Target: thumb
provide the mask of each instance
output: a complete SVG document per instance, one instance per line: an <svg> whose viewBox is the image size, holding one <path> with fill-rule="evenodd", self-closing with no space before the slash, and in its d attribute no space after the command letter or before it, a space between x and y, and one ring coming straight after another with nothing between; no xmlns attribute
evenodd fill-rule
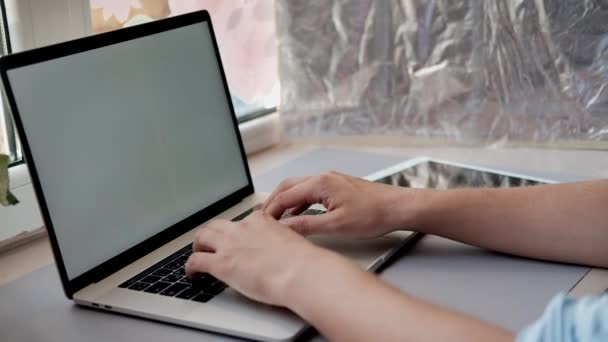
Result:
<svg viewBox="0 0 608 342"><path fill-rule="evenodd" d="M335 212L328 212L320 215L302 215L290 217L281 220L281 223L285 224L298 233L305 236L314 234L329 233L334 225L335 219Z"/></svg>

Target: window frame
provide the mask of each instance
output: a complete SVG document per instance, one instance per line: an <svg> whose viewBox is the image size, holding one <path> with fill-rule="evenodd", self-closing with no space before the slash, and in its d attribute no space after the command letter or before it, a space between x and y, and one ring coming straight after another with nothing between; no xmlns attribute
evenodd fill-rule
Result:
<svg viewBox="0 0 608 342"><path fill-rule="evenodd" d="M3 115L2 121L3 125L0 128L4 130L5 135L4 140L10 160L10 165L11 165L20 159L17 152L16 134L15 131L14 126L8 105L4 99L2 94L2 110L3 108L2 117ZM4 0L0 0L0 21L1 25L0 30L1 55L10 54L11 52L11 43L7 19L5 2Z"/></svg>
<svg viewBox="0 0 608 342"><path fill-rule="evenodd" d="M90 0L2 0L0 4L6 6L3 12L7 18L6 22L11 39L13 51L20 51L88 35L93 34L90 13ZM22 202L14 207L0 207L0 250L21 244L32 238L46 234L26 163L20 157L20 147L13 130L14 150L19 159L9 166L10 189ZM276 107L252 112L237 118L238 124L245 150L247 155L266 149L280 142L280 122L279 113ZM6 124L12 123L7 105L5 107ZM53 26L54 30L48 30L48 28ZM15 18L17 13L20 18Z"/></svg>

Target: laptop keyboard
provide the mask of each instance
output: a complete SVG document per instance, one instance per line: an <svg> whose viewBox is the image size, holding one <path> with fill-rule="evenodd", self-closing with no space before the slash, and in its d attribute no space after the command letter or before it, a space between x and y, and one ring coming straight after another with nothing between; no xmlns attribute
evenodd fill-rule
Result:
<svg viewBox="0 0 608 342"><path fill-rule="evenodd" d="M184 265L192 252L192 244L188 244L179 250L163 260L140 273L134 277L119 285L122 288L173 297L205 303L225 290L228 286L208 273L200 274L193 278L188 278L185 273ZM255 210L257 206L246 211L231 220L234 221L240 221L246 217ZM301 215L316 215L321 214L325 211L313 209L309 209Z"/></svg>

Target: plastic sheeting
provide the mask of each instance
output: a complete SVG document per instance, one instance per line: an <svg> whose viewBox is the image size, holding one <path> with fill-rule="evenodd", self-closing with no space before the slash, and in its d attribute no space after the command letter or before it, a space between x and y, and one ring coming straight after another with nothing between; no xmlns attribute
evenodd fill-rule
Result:
<svg viewBox="0 0 608 342"><path fill-rule="evenodd" d="M590 141L602 143L608 141L608 0L490 0L408 0L394 1L352 0L318 1L284 0L276 2L281 90L281 113L287 138L353 135L389 135L439 138L468 143L485 144L515 141L521 142Z"/></svg>

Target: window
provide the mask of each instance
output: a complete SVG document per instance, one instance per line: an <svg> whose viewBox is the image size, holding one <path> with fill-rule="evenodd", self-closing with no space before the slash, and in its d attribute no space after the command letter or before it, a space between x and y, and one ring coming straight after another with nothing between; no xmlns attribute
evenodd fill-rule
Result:
<svg viewBox="0 0 608 342"><path fill-rule="evenodd" d="M91 20L93 32L100 33L194 11L207 9L211 15L236 113L240 122L274 111L279 101L279 90L274 13L274 0L240 0L234 1L212 0L91 0Z"/></svg>

